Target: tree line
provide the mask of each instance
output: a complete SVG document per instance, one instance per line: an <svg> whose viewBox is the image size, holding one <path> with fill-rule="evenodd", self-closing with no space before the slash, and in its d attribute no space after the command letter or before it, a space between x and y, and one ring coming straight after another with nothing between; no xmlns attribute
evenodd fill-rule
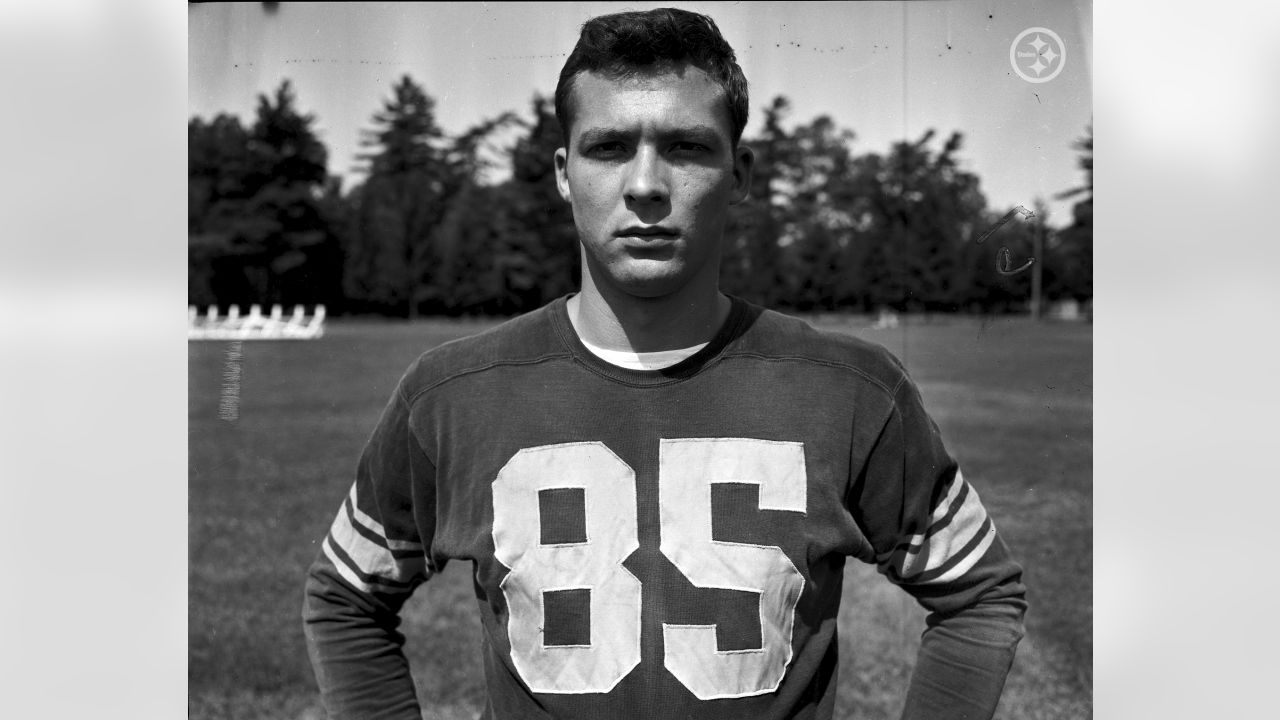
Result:
<svg viewBox="0 0 1280 720"><path fill-rule="evenodd" d="M315 116L301 113L289 81L259 99L253 122L247 126L230 114L189 120L189 304L325 304L331 312L379 314L412 318L424 314L512 314L530 310L578 287L578 250L572 213L555 188L553 154L562 142L551 99L534 95L529 119L510 112L484 121L457 136L437 125L435 100L407 74L396 83L361 139L362 179L347 190L327 169L327 149L314 133ZM1017 259L1030 258L1039 232L1043 298L1088 300L1092 294L1092 130L1075 144L1085 182L1058 195L1076 198L1071 224L1057 231L1045 227L1043 201L1036 203L1037 219L1004 225L986 244L978 241L1009 209L988 207L977 174L961 166L962 133L940 137L934 130L893 145L887 154L853 152L854 133L824 116L786 130L789 102L780 96L764 108L763 130L746 141L757 153L749 200L732 208L722 269L722 289L766 306L807 312L850 310L1006 312L1024 309L1031 291L1030 272L1003 274L997 264L999 247ZM500 182L485 182L486 171L506 160L511 174ZM515 137L496 162L488 151L497 136Z"/></svg>

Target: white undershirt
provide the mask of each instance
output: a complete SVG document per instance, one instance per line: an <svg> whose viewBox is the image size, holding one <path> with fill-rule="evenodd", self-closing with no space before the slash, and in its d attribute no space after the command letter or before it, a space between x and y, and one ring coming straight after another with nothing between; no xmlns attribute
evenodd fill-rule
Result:
<svg viewBox="0 0 1280 720"><path fill-rule="evenodd" d="M672 350L638 353L627 351L610 350L593 345L580 337L583 345L595 355L608 363L621 367L634 370L652 370L670 367L680 362L696 353L709 343L703 343L685 348Z"/></svg>

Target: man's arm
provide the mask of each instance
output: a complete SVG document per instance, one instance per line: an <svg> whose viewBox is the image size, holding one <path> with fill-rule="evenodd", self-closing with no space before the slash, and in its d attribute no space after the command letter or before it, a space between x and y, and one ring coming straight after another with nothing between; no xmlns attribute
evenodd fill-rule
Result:
<svg viewBox="0 0 1280 720"><path fill-rule="evenodd" d="M333 564L323 554L312 566L307 578L303 613L308 649L324 705L330 718L399 718L420 720L421 716L408 663L402 651L404 638L396 629L399 623L398 610L370 595L353 589L341 580Z"/></svg>
<svg viewBox="0 0 1280 720"><path fill-rule="evenodd" d="M407 660L402 651L404 638L398 631L400 607L416 587L432 573L427 557L433 522L434 468L409 429L409 409L398 387L361 456L355 480L331 526L306 580L303 619L310 657L329 718L410 718L417 720L421 717Z"/></svg>
<svg viewBox="0 0 1280 720"><path fill-rule="evenodd" d="M992 597L949 616L931 615L923 637L902 717L906 719L945 718L989 718L993 716L1014 656L1014 651L1023 633L1022 619L1026 605L1020 582L1013 580L996 592L1006 597Z"/></svg>
<svg viewBox="0 0 1280 720"><path fill-rule="evenodd" d="M915 385L905 378L895 391L894 406L863 472L851 490L850 504L873 547L879 571L911 594L930 612L902 717L906 720L961 718L968 720L992 718L1022 633L1026 604L1021 567L1014 562L978 497L944 447L938 429L926 413Z"/></svg>

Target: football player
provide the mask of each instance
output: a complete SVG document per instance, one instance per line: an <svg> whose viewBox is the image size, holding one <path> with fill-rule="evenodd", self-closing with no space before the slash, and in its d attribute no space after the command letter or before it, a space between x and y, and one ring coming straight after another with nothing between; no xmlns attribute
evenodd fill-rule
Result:
<svg viewBox="0 0 1280 720"><path fill-rule="evenodd" d="M830 718L836 693L836 624L846 557L872 563L930 611L903 717L988 719L994 712L1022 630L1025 603L1020 571L924 408L915 385L888 351L848 336L827 333L719 292L718 274L728 209L748 194L754 155L740 140L748 113L747 85L732 50L710 18L674 9L606 15L587 22L561 74L554 101L566 144L555 153L556 181L574 216L581 244L581 291L478 335L425 352L403 375L359 461L356 478L308 575L304 614L312 660L326 707L333 718L419 718L420 712L397 625L399 608L415 587L452 560L471 564L481 613L489 718Z"/></svg>

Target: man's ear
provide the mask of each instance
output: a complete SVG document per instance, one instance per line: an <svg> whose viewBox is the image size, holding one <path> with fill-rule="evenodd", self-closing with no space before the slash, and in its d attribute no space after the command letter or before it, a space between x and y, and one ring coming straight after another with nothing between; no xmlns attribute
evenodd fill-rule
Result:
<svg viewBox="0 0 1280 720"><path fill-rule="evenodd" d="M567 172L567 149L563 147L557 149L554 155L555 173L557 187L562 198L567 202L571 202L571 196Z"/></svg>
<svg viewBox="0 0 1280 720"><path fill-rule="evenodd" d="M752 176L754 165L754 152L747 145L739 144L734 153L734 164L733 177L734 181L733 192L730 200L731 204L737 204L746 200L750 192Z"/></svg>

